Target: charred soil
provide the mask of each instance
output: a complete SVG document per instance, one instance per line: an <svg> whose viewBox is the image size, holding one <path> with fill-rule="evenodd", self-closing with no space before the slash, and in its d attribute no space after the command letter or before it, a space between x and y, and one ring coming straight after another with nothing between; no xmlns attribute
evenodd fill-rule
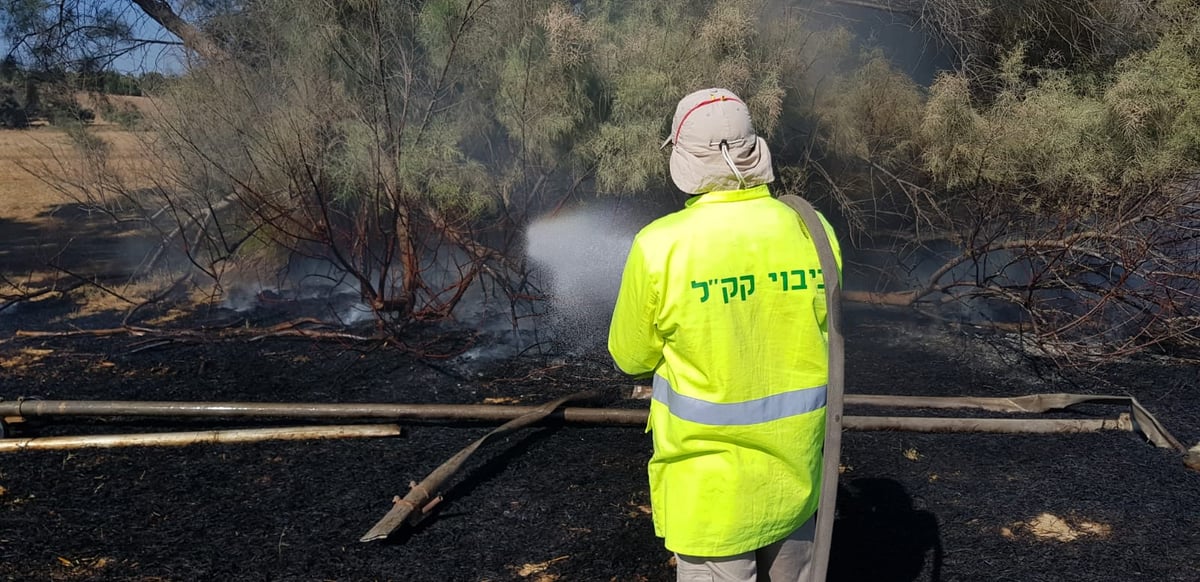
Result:
<svg viewBox="0 0 1200 582"><path fill-rule="evenodd" d="M415 482L492 427L482 424L407 423L401 438L6 453L0 459L0 580L671 580L674 570L651 525L645 467L651 451L648 437L638 428L550 425L526 430L481 450L451 482L432 518L381 543L356 541ZM846 433L831 579L844 581L987 580L1191 581L1200 579L1199 474L1186 468L1176 452L1153 448L1131 432L1023 436L884 432ZM79 400L178 400L286 402L537 403L589 388L607 395L594 405L643 408L646 402L623 398L635 382L616 374L600 349L584 353L516 357L493 362L431 361L390 349L292 339L187 342L146 349L144 337L14 337L45 317L31 308L0 318L0 396ZM848 325L848 392L888 394L1004 396L1045 392L1119 393L1136 396L1184 443L1200 440L1197 370L1163 361L1129 361L1089 375L1038 376L1025 361L988 338L886 313L854 311ZM167 431L318 423L107 419L38 421L13 424L15 436ZM1120 411L1097 407L1057 415L1063 417L1115 416ZM931 411L847 410L849 414L936 414Z"/></svg>

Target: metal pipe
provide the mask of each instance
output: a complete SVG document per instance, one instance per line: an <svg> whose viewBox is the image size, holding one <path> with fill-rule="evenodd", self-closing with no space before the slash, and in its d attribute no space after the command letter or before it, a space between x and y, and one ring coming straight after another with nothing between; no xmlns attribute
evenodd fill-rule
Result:
<svg viewBox="0 0 1200 582"><path fill-rule="evenodd" d="M17 399L0 402L0 417L99 416L183 416L232 418L245 417L298 418L324 417L328 418L459 419L489 421L509 420L536 410L537 406L472 404L323 403L127 401L88 401ZM901 396L881 395L845 395L845 404L849 406L868 406L906 408L971 408L1002 412L1044 412L1086 403L1129 405L1133 401L1129 397L1057 394L1046 394L1006 398ZM597 413L602 409L567 408L579 422L607 422L605 415Z"/></svg>
<svg viewBox="0 0 1200 582"><path fill-rule="evenodd" d="M901 417L845 416L845 427L852 430L867 431L952 432L1022 434L1049 434L1095 432L1103 430L1114 430L1133 431L1133 424L1128 414L1123 413L1117 419L1020 419Z"/></svg>
<svg viewBox="0 0 1200 582"><path fill-rule="evenodd" d="M325 426L219 430L160 433L67 436L11 439L0 439L0 453L36 450L56 450L90 448L111 448L129 446L184 446L198 444L239 443L256 442L268 440L298 440L397 436L401 434L400 427L393 424L383 425Z"/></svg>
<svg viewBox="0 0 1200 582"><path fill-rule="evenodd" d="M0 417L10 416L27 418L76 416L99 417L296 418L375 418L397 420L435 419L440 420L507 421L538 410L537 406L465 404L320 403L121 401L17 400L0 402ZM645 424L647 410L584 408L564 408L550 415L570 422L594 424Z"/></svg>
<svg viewBox="0 0 1200 582"><path fill-rule="evenodd" d="M0 416L40 417L85 416L240 418L366 418L406 420L508 421L539 410L539 406L461 404L312 403L194 402L146 401L83 401L19 400L0 402ZM1053 433L1101 430L1131 430L1131 427L1111 425L1115 420L1081 419L996 419L862 416L844 416L844 425L849 431L890 430L929 432ZM645 426L648 414L646 409L627 409L568 407L556 410L546 417L577 424L631 425Z"/></svg>

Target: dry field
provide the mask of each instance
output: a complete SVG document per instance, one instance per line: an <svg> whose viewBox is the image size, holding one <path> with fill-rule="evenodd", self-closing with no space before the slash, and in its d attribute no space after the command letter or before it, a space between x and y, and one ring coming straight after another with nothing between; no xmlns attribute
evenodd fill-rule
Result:
<svg viewBox="0 0 1200 582"><path fill-rule="evenodd" d="M76 148L70 135L58 128L38 127L27 130L0 130L0 220L29 222L50 217L56 208L75 202L67 193L76 194L67 184L83 184L87 169L80 151ZM125 131L113 126L98 126L88 130L109 145L108 167L116 177L135 187L148 186L153 167L145 154L145 134Z"/></svg>
<svg viewBox="0 0 1200 582"><path fill-rule="evenodd" d="M13 297L76 286L84 278L111 278L128 272L145 254L148 243L145 234L130 224L117 224L108 214L96 211L94 205L114 200L114 186L130 191L153 186L156 168L147 152L149 134L129 131L101 123L86 129L92 142L102 141L108 154L101 158L87 156L69 132L53 127L36 127L26 130L0 130L0 306ZM79 307L71 312L70 318L97 310L128 309L128 302L89 286L74 294ZM123 283L119 293L129 298L154 292L149 285L135 291ZM61 298L57 291L38 299Z"/></svg>

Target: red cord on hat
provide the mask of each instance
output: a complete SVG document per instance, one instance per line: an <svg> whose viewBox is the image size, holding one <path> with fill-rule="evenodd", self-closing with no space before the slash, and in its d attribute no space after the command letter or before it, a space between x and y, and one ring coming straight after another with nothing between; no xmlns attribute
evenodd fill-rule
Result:
<svg viewBox="0 0 1200 582"><path fill-rule="evenodd" d="M730 97L726 95L722 95L700 103L699 103L687 111L681 120L674 136L673 143L677 144L680 133L684 124L689 116L700 107L717 102L732 101L739 103L743 103L736 98Z"/></svg>

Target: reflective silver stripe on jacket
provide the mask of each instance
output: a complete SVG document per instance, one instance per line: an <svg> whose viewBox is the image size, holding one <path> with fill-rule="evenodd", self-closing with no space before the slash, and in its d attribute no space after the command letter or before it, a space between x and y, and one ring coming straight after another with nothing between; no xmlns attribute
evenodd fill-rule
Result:
<svg viewBox="0 0 1200 582"><path fill-rule="evenodd" d="M810 388L793 390L753 400L733 403L713 403L678 393L663 376L655 375L653 379L653 399L667 406L671 414L685 420L702 424L734 426L762 423L819 410L826 405L826 392L828 388L824 385Z"/></svg>

